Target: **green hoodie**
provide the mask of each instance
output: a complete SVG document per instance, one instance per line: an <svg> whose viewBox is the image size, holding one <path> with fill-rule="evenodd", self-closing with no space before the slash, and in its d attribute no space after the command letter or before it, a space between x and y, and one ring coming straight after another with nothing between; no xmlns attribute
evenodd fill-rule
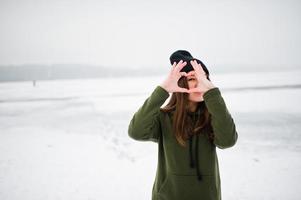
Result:
<svg viewBox="0 0 301 200"><path fill-rule="evenodd" d="M128 129L128 133L131 138L141 141L155 141L158 145L158 161L156 177L152 189L152 200L221 200L221 188L218 159L216 152L216 147L223 149L233 146L236 142L238 137L235 124L227 108L219 88L215 87L205 92L203 96L205 104L211 116L211 123L215 137L212 145L205 134L201 134L193 136L190 144L183 147L178 143L172 132L172 114L160 111L160 107L164 104L169 94L163 87L157 86L150 96L134 115L130 122ZM196 159L195 167L190 167L192 156ZM195 149L194 156L191 150L192 148Z"/></svg>

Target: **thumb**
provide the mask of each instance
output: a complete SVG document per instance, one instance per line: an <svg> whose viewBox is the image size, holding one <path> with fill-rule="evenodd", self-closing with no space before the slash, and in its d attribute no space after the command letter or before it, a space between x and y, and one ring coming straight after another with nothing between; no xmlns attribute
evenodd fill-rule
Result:
<svg viewBox="0 0 301 200"><path fill-rule="evenodd" d="M198 88L191 88L193 89L189 89L188 92L191 93L197 93L195 92L199 93L202 93L202 91Z"/></svg>
<svg viewBox="0 0 301 200"><path fill-rule="evenodd" d="M178 87L177 90L178 92L187 93L189 92L189 90L185 88Z"/></svg>

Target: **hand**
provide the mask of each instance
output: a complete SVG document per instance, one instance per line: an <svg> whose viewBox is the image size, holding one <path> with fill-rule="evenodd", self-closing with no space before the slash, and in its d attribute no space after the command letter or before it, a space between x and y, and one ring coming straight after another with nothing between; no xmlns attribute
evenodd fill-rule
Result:
<svg viewBox="0 0 301 200"><path fill-rule="evenodd" d="M175 62L173 63L172 68L168 76L164 82L159 86L163 87L167 92L171 93L174 92L184 92L188 93L189 91L188 89L184 88L178 86L178 80L183 76L187 76L187 73L185 72L180 72L181 70L187 63L181 60L178 64Z"/></svg>
<svg viewBox="0 0 301 200"><path fill-rule="evenodd" d="M202 93L202 95L209 90L215 87L211 81L210 81L206 78L206 74L201 65L202 64L198 64L195 60L193 60L189 62L191 63L191 64L194 69L194 71L190 71L188 74L190 77L190 75L194 75L196 77L197 81L198 82L196 87L189 90L189 93L194 93L194 92L198 93Z"/></svg>

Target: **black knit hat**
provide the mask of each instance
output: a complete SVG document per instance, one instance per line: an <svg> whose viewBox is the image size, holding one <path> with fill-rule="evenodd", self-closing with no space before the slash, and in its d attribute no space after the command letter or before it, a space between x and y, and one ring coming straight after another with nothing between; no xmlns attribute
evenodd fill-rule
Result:
<svg viewBox="0 0 301 200"><path fill-rule="evenodd" d="M209 72L207 68L203 63L203 62L193 57L188 51L184 50L177 50L177 51L171 54L170 59L170 63L173 65L174 62L178 63L181 60L186 61L187 64L185 65L181 71L181 72L185 72L187 73L194 70L191 64L190 63L191 60L196 60L199 65L200 63L203 69L209 78Z"/></svg>

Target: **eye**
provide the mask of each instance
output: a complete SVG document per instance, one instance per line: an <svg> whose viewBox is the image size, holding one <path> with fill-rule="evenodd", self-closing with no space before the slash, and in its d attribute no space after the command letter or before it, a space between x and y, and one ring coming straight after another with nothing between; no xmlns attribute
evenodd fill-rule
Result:
<svg viewBox="0 0 301 200"><path fill-rule="evenodd" d="M189 78L188 81L196 80L194 78Z"/></svg>

